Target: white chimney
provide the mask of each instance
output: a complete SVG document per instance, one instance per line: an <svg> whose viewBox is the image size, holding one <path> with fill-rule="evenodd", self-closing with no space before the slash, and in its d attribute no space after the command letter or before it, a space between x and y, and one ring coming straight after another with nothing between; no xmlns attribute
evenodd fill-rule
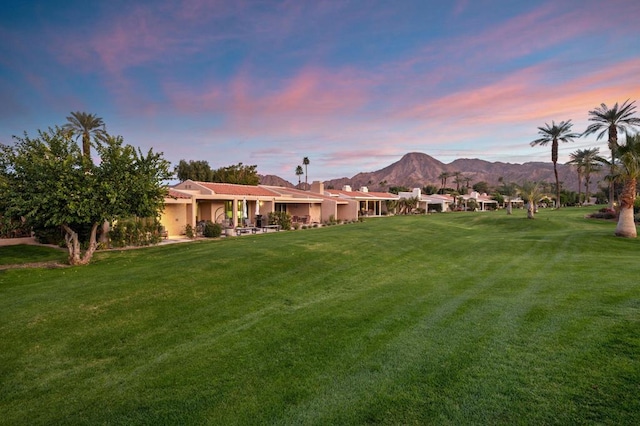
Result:
<svg viewBox="0 0 640 426"><path fill-rule="evenodd" d="M368 191L368 187L364 186L363 185L360 189L360 193L361 192L367 193Z"/></svg>
<svg viewBox="0 0 640 426"><path fill-rule="evenodd" d="M352 189L350 185L344 185L342 189L343 191L350 192L352 191Z"/></svg>

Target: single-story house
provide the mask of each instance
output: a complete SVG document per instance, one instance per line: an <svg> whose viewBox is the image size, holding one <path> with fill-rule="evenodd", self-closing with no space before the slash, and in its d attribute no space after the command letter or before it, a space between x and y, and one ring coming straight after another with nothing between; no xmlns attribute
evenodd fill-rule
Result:
<svg viewBox="0 0 640 426"><path fill-rule="evenodd" d="M357 201L358 203L358 207L359 215L364 216L380 216L384 213L388 212L386 201L396 201L400 199L398 195L386 192L375 192L369 191L367 187L362 187L357 191L353 191L349 185L345 185L341 190L330 189L324 190L324 193L331 197Z"/></svg>

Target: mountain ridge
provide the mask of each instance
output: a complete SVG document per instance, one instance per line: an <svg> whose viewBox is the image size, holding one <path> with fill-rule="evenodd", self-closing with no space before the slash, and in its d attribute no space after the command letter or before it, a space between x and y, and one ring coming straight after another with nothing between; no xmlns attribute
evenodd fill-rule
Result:
<svg viewBox="0 0 640 426"><path fill-rule="evenodd" d="M498 186L500 177L505 182L513 182L521 184L525 181L540 181L555 182L552 162L527 162L522 164L498 162L491 162L479 159L460 158L446 164L427 154L418 152L411 152L406 154L399 160L379 170L371 172L360 172L349 178L345 177L324 181L325 187L341 188L345 185L350 185L354 190L366 185L371 190L386 190L391 186L403 186L411 188L433 185L440 187L441 183L440 175L444 172L452 173L461 172L463 176L470 179L470 186L481 181L485 181L491 186ZM559 179L563 188L574 191L578 191L578 177L574 167L564 164L557 163L557 167ZM591 181L590 190L595 191L602 176L594 174ZM447 178L447 187L455 188L454 176ZM291 186L296 186L282 179ZM466 186L466 182L459 185Z"/></svg>

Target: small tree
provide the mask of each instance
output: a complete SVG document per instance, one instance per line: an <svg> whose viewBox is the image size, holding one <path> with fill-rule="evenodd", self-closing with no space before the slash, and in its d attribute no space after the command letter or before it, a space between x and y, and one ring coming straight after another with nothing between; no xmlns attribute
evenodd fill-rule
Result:
<svg viewBox="0 0 640 426"><path fill-rule="evenodd" d="M527 202L527 219L534 219L537 205L541 200L543 196L543 193L538 183L534 182L526 182L520 187L520 191L525 202Z"/></svg>
<svg viewBox="0 0 640 426"><path fill-rule="evenodd" d="M123 144L123 138L107 136L94 141L100 162L97 166L82 153L67 131L57 127L46 131L39 131L37 138L31 138L25 133L24 137L15 137L16 143L11 146L0 145L0 172L8 183L4 196L8 201L8 214L16 216L21 216L33 227L60 227L64 231L70 265L88 264L97 247L96 236L99 227L103 222L134 217L156 217L163 207L166 190L163 181L170 178L169 163L151 149L145 156L139 149ZM80 241L79 228L90 226L88 241ZM82 242L88 246L82 254Z"/></svg>

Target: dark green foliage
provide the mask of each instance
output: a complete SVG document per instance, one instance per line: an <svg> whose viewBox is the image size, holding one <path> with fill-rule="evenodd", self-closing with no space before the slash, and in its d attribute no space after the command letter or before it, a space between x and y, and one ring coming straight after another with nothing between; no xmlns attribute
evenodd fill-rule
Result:
<svg viewBox="0 0 640 426"><path fill-rule="evenodd" d="M24 217L27 224L35 229L62 228L65 233L65 242L69 251L69 263L74 264L87 264L97 246L96 234L99 228L105 221L111 222L132 216L145 217L155 217L162 208L167 190L163 182L170 177L168 169L169 164L161 155L150 150L145 154L130 145L125 145L121 137L102 136L93 140L100 162L94 165L92 159L82 153L67 131L58 127L45 131L39 131L35 139L25 134L23 138L15 137L15 144L10 146L0 145L0 174L4 183L2 187L7 217ZM89 237L82 240L82 227L90 226ZM83 255L82 246L87 248Z"/></svg>
<svg viewBox="0 0 640 426"><path fill-rule="evenodd" d="M488 193L490 192L490 188L488 183L484 181L476 182L473 186L473 190L479 193Z"/></svg>
<svg viewBox="0 0 640 426"><path fill-rule="evenodd" d="M161 232L161 226L158 220L154 218L130 218L117 221L112 227L109 232L109 242L111 247L120 247L145 246L159 243L162 239Z"/></svg>
<svg viewBox="0 0 640 426"><path fill-rule="evenodd" d="M259 185L259 177L257 171L257 165L245 166L241 161L239 164L220 168L213 171L212 181L214 182L249 185Z"/></svg>
<svg viewBox="0 0 640 426"><path fill-rule="evenodd" d="M411 190L410 188L403 186L390 186L388 190L389 193L398 194L401 192L410 192Z"/></svg>
<svg viewBox="0 0 640 426"><path fill-rule="evenodd" d="M213 171L207 161L201 160L197 161L191 160L187 161L185 160L181 160L174 170L179 181L184 181L189 179L195 181L211 182L213 178Z"/></svg>
<svg viewBox="0 0 640 426"><path fill-rule="evenodd" d="M282 230L291 230L291 216L289 213L280 211L282 212L269 212L269 225L280 225Z"/></svg>
<svg viewBox="0 0 640 426"><path fill-rule="evenodd" d="M429 195L438 193L439 187L435 186L437 185L428 184L430 185L426 185L422 188L422 192L425 194L429 194Z"/></svg>
<svg viewBox="0 0 640 426"><path fill-rule="evenodd" d="M203 230L203 236L209 238L216 238L221 236L222 232L222 227L221 225L217 223L213 223L213 222L209 220L205 222Z"/></svg>

